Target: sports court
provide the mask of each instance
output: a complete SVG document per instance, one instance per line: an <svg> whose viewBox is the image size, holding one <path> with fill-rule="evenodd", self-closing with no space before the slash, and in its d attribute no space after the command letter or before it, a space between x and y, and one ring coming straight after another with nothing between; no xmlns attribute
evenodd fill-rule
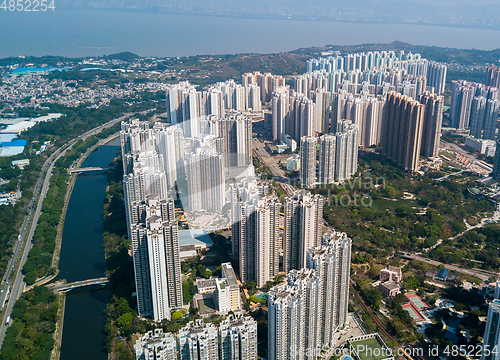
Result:
<svg viewBox="0 0 500 360"><path fill-rule="evenodd" d="M197 301L198 306L200 315L201 314L207 314L211 313L216 312L214 301L212 298L207 298L205 299L201 299Z"/></svg>
<svg viewBox="0 0 500 360"><path fill-rule="evenodd" d="M419 296L415 294L407 294L406 296L407 298L415 308L419 310L428 309L429 307L429 305Z"/></svg>
<svg viewBox="0 0 500 360"><path fill-rule="evenodd" d="M423 321L424 319L417 308L414 306L412 302L407 304L402 305L402 308L406 310L409 314L411 317L413 321Z"/></svg>

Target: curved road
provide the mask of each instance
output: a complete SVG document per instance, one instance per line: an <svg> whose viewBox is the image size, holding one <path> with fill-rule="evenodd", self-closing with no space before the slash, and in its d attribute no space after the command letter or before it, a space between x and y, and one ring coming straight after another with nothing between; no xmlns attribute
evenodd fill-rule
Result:
<svg viewBox="0 0 500 360"><path fill-rule="evenodd" d="M89 131L66 143L53 153L45 162L41 170L40 175L35 186L34 193L29 205L29 209L22 226L19 240L15 244L13 255L9 262L7 270L0 284L0 303L5 309L0 317L0 347L3 343L7 328L6 320L11 314L15 303L18 299L26 286L23 275L21 271L27 259L29 252L32 247L32 238L36 228L44 199L48 190L53 168L57 160L66 154L66 151L70 149L78 140L84 140L93 135L126 119L135 114L128 113L117 119L112 120ZM33 205L37 203L36 209L33 214ZM144 114L152 110L147 110L139 114ZM5 306L6 299L8 300Z"/></svg>

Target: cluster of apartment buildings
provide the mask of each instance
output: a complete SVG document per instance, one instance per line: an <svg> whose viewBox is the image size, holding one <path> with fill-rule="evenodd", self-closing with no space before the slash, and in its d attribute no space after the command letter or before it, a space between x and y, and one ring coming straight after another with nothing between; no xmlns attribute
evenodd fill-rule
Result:
<svg viewBox="0 0 500 360"><path fill-rule="evenodd" d="M208 86L201 92L187 82L167 86L167 124L155 124L153 128L136 123L125 124L122 133L123 148L139 145L143 156L131 150L124 153L125 184L126 200L133 199L126 193L137 194L146 209L151 201L164 201L173 206L172 196L175 188L188 212L202 213L209 209L218 212L229 203L232 241L232 256L239 261L239 275L242 282L255 282L258 287L265 287L281 270L287 273L286 282L271 289L268 300L269 320L269 359L305 358L304 349L318 349L332 345L333 334L346 324L351 248L352 241L343 233L322 233L324 198L299 189L284 199L284 205L267 183L257 181L240 169L251 167L252 124L243 112L260 110L263 102L272 107L272 134L276 141L300 143L300 179L302 185L329 184L347 180L357 171L358 147L382 144L383 153L407 171L417 170L420 155L436 158L441 129L444 85L447 66L426 61L417 54L376 52L342 57L315 59L308 62L308 73L296 78L296 92L289 91L282 76L257 73L243 74L241 86L232 80ZM188 324L178 335L158 334L177 346L182 359L206 358L202 353L215 358L224 358L223 341L213 325L197 322ZM218 310L224 312L239 310L239 289L224 273L222 277L197 281L199 296L213 298ZM149 233L166 226L171 237L175 232L168 209L162 225L149 218L153 212L146 210L142 225ZM155 335L151 333L136 345L136 354L147 347L147 339ZM153 264L143 260L144 274L152 274ZM134 261L136 280L142 268ZM252 357L236 357L234 350L228 350L235 359ZM147 239L142 246L146 249L151 246ZM139 249L141 244L138 240L133 247ZM172 255L169 247L165 259ZM164 297L172 298L171 290ZM163 200L155 200L159 193ZM168 303L169 309L177 305Z"/></svg>
<svg viewBox="0 0 500 360"><path fill-rule="evenodd" d="M217 327L200 319L190 322L179 330L178 334L164 333L162 329L157 329L148 332L138 339L134 347L136 360L236 360L257 360L257 322L249 316L235 315L230 315L222 322Z"/></svg>
<svg viewBox="0 0 500 360"><path fill-rule="evenodd" d="M277 89L272 98L272 127L274 140L285 142L288 137L301 144L301 183L308 186L318 183L341 182L355 173L358 146L367 147L382 144L385 155L409 172L418 169L420 155L432 158L437 157L441 132L444 98L438 94L444 91L447 66L424 59L418 54L386 52L369 52L342 56L334 56L308 60L307 73L297 77L295 81L295 92L286 87ZM323 154L329 154L328 150L322 152L318 164L313 152L313 138L319 138L319 142L331 147L333 135L344 132L346 120L350 120L351 135L346 138L354 138L347 147L340 147L331 153L336 157L335 163L348 163L344 174L336 173L331 181L329 164L333 162L325 159ZM302 150L303 144L308 149Z"/></svg>
<svg viewBox="0 0 500 360"><path fill-rule="evenodd" d="M121 139L124 175L123 181L129 240L131 238L138 303L139 316L149 316L158 321L170 318L170 311L183 305L182 296L178 228L175 214L173 197L177 189L181 195L179 199L185 208L195 214L200 211L220 212L225 203L225 179L231 164L243 166L251 162L250 150L243 141L244 136L251 136L251 127L247 119L234 115L223 118L212 118L203 122L210 132L191 138L185 138L179 126L157 123L151 130L148 123L135 120L122 123ZM241 152L233 154L233 148ZM230 156L237 154L235 160Z"/></svg>
<svg viewBox="0 0 500 360"><path fill-rule="evenodd" d="M268 343L269 359L276 360L317 358L323 349L332 345L333 336L336 331L344 326L347 320L351 251L352 241L344 232L327 233L323 236L321 245L309 248L306 252L305 264L299 270L293 269L289 271L287 281L282 285L275 287L269 292L268 307Z"/></svg>

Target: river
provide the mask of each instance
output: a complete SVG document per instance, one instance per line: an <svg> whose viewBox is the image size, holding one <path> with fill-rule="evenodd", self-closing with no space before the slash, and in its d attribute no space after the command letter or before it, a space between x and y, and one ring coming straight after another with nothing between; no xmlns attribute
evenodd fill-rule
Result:
<svg viewBox="0 0 500 360"><path fill-rule="evenodd" d="M78 175L68 206L64 227L59 267L60 271L58 279L65 279L69 282L102 277L105 271L105 263L102 220L103 202L107 185L107 178L105 174ZM60 360L107 360L107 354L104 350L105 338L103 327L105 323L106 291L102 289L88 289L84 288L67 292ZM118 139L100 147L85 160L82 167L105 167L111 162L119 148L120 139Z"/></svg>

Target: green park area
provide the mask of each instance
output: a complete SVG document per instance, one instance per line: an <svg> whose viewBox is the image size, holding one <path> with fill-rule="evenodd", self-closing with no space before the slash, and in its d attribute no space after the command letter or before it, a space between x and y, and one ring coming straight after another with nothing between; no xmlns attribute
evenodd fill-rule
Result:
<svg viewBox="0 0 500 360"><path fill-rule="evenodd" d="M383 344L375 337L369 338L352 342L349 342L354 349L360 360L380 360L388 358L390 353L385 348Z"/></svg>

